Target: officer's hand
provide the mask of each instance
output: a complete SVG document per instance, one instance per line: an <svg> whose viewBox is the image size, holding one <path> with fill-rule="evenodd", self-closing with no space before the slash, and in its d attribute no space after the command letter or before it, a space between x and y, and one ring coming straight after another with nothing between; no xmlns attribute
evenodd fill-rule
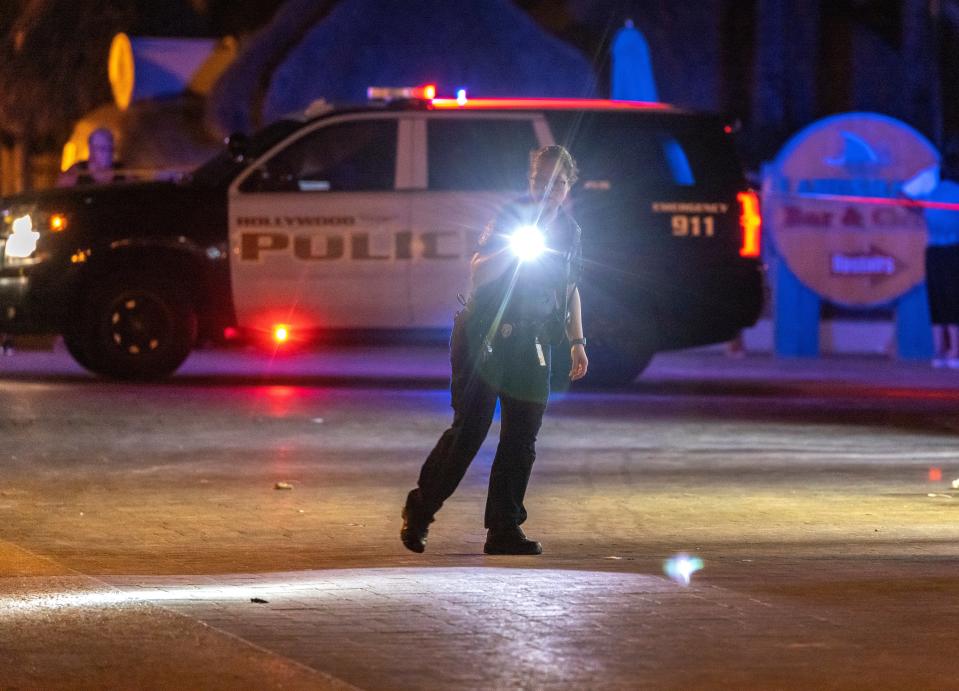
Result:
<svg viewBox="0 0 959 691"><path fill-rule="evenodd" d="M572 366L569 374L570 380L575 381L581 379L586 375L588 367L588 360L584 346L578 344L571 347L571 358Z"/></svg>

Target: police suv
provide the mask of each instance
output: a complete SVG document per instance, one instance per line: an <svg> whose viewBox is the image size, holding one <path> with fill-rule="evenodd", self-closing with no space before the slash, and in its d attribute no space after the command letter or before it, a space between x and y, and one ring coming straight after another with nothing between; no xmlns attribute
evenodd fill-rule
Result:
<svg viewBox="0 0 959 691"><path fill-rule="evenodd" d="M443 99L417 90L371 91L371 103L343 108L319 102L300 115L275 122L251 137L232 136L223 152L180 181L118 183L25 193L0 200L0 333L60 333L72 357L94 373L125 379L154 379L173 373L198 343L220 340L225 331L293 343L345 333L359 339L448 332L459 294L468 290L469 262L477 236L499 207L525 190L530 151L558 142L570 149L580 166L580 181L569 197L572 211L582 227L585 269L581 287L592 382L630 382L657 351L726 341L757 320L762 301L758 209L737 162L729 127L718 117L692 113L658 103L568 99Z"/></svg>

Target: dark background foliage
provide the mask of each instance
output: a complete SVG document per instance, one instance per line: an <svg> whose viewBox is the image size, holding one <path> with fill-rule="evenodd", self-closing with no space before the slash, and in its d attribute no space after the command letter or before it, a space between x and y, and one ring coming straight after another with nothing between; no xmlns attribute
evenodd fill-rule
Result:
<svg viewBox="0 0 959 691"><path fill-rule="evenodd" d="M906 120L941 146L959 130L959 92L948 87L959 74L959 0L718 0L512 0L543 29L578 50L594 69L598 94L608 93L610 40L628 17L634 20L649 42L661 98L685 107L725 112L743 123L741 138L748 163L753 166L772 155L791 134L818 117L847 110L875 110ZM0 139L28 141L32 150L57 150L79 117L111 99L104 66L110 39L119 30L142 36L239 36L245 51L214 91L206 112L207 126L234 122L254 127L276 71L318 21L346 0L21 0L0 0Z"/></svg>

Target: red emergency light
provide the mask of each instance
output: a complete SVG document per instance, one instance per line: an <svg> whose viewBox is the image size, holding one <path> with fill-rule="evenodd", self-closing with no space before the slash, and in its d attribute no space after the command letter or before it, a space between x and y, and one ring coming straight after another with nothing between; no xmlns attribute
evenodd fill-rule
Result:
<svg viewBox="0 0 959 691"><path fill-rule="evenodd" d="M760 253L760 246L762 221L758 196L754 190L737 193L737 199L740 205L740 223L742 235L742 242L740 250L740 256L747 257L758 257Z"/></svg>
<svg viewBox="0 0 959 691"><path fill-rule="evenodd" d="M602 99L568 98L469 98L464 95L457 98L435 98L431 100L431 107L437 109L457 109L474 110L494 109L517 110L556 109L623 110L670 110L672 106L658 102L634 101Z"/></svg>

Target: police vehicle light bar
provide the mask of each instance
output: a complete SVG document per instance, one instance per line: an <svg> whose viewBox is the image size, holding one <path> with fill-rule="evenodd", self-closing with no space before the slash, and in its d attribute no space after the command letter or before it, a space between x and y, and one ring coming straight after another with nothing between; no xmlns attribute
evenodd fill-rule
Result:
<svg viewBox="0 0 959 691"><path fill-rule="evenodd" d="M455 98L436 98L436 86L432 84L413 87L392 87L372 86L367 88L367 98L372 101L418 100L435 109L505 109L509 110L540 109L581 109L604 110L670 110L672 106L660 102L581 98L469 98L465 88L457 88Z"/></svg>
<svg viewBox="0 0 959 691"><path fill-rule="evenodd" d="M574 98L467 98L465 93L455 98L433 98L430 105L437 109L467 109L534 110L538 109L611 110L670 110L671 106L665 103L655 102Z"/></svg>
<svg viewBox="0 0 959 691"><path fill-rule="evenodd" d="M436 86L431 84L415 87L392 87L372 86L367 88L367 99L373 101L412 100L421 100L430 101L434 99L436 95Z"/></svg>

